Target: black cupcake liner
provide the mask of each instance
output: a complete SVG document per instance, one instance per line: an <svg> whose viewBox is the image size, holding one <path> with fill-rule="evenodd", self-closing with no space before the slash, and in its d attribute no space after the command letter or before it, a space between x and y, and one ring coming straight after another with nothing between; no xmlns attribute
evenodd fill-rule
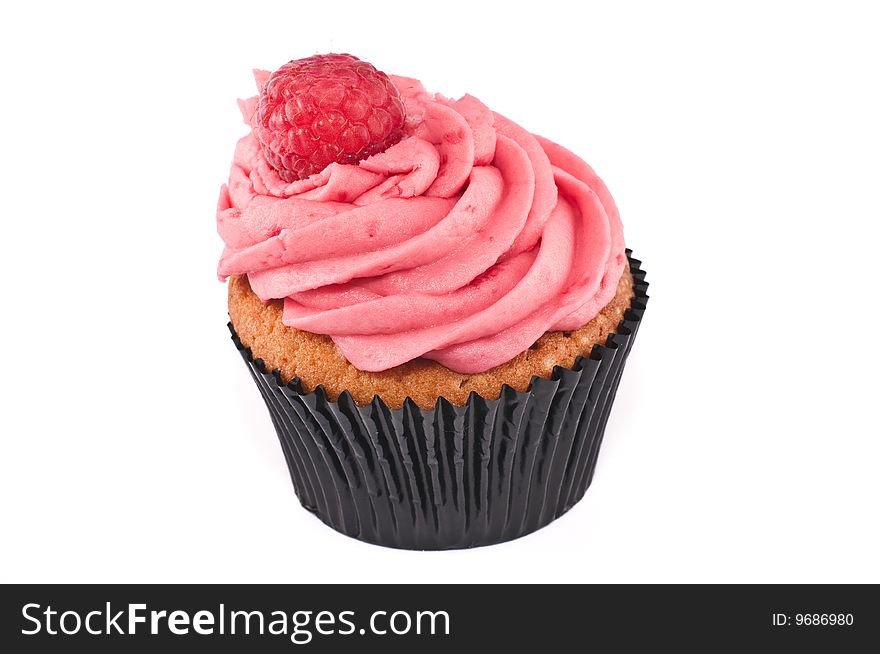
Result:
<svg viewBox="0 0 880 654"><path fill-rule="evenodd" d="M322 387L304 393L298 378L283 384L278 370L266 371L263 360L254 360L229 323L232 338L250 370L268 408L286 459L295 491L302 505L336 530L363 541L396 548L431 550L475 547L508 541L535 531L562 515L581 499L591 483L604 430L627 357L635 338L648 299L645 273L627 249L634 285L634 297L617 329L587 357L579 357L571 368L554 367L550 379L533 377L527 391L519 392L505 384L498 399L488 400L472 391L465 406L458 407L441 397L432 410L421 409L408 397L401 409L390 409L378 396L367 406L358 406L348 392L331 402Z"/></svg>

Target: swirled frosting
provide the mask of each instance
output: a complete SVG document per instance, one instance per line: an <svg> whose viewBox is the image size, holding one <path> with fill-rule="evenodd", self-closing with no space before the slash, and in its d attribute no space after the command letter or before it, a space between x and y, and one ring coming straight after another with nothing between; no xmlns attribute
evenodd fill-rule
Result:
<svg viewBox="0 0 880 654"><path fill-rule="evenodd" d="M527 349L546 331L577 329L587 323L612 299L626 261L622 228L617 208L605 185L585 162L561 146L534 135L467 94L458 101L427 93L418 80L391 76L407 107L406 137L385 151L355 165L332 164L316 176L286 184L265 160L253 131L238 141L228 183L221 188L216 223L225 246L218 269L219 276L246 275L252 289L261 300L284 299L283 324L330 336L344 357L361 371L383 371L419 357L430 358L459 373L478 373L505 362ZM257 97L239 102L246 123L251 124ZM269 73L256 71L257 86L264 84Z"/></svg>

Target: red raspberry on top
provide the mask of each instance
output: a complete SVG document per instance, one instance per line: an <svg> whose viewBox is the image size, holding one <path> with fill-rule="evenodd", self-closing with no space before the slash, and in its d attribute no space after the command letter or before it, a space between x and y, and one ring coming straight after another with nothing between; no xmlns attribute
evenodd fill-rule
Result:
<svg viewBox="0 0 880 654"><path fill-rule="evenodd" d="M271 74L260 94L257 110L255 131L266 159L286 182L291 182L321 171L332 162L352 164L384 150L401 139L404 120L404 107L397 89L386 75L368 63L348 54L325 54L289 62Z"/></svg>

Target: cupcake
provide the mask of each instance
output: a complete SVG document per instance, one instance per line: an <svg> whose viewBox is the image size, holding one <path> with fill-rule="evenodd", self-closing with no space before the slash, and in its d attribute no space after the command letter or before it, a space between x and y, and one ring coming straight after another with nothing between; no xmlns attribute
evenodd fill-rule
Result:
<svg viewBox="0 0 880 654"><path fill-rule="evenodd" d="M332 54L291 61L272 73L255 71L258 96L238 102L250 131L236 146L228 183L222 187L217 210L217 228L225 244L217 272L228 284L229 329L271 414L299 501L328 525L349 536L380 545L412 549L443 549L481 546L517 538L550 523L580 500L590 483L613 398L647 300L644 274L626 249L618 211L605 185L585 162L565 148L533 134L468 94L457 100L428 92L416 79L387 75L351 55Z"/></svg>

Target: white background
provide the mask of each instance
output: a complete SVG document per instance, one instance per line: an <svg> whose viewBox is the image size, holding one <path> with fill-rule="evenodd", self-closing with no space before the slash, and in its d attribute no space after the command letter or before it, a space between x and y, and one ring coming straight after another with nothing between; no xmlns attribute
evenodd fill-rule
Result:
<svg viewBox="0 0 880 654"><path fill-rule="evenodd" d="M173 3L37 6L5 3L0 21L2 292L2 398L0 456L0 581L181 582L561 582L880 582L877 282L880 159L879 24L866 3L660 3L369 2ZM612 413L593 485L578 507L546 529L518 541L473 551L418 553L379 548L342 537L299 508L269 416L226 331L225 288L214 275L222 244L214 229L214 206L237 140L244 132L235 99L254 94L250 71L325 51L349 51L390 72L422 78L428 88L451 96L469 92L521 124L580 153L602 174L621 208L628 244L645 263L652 297Z"/></svg>

